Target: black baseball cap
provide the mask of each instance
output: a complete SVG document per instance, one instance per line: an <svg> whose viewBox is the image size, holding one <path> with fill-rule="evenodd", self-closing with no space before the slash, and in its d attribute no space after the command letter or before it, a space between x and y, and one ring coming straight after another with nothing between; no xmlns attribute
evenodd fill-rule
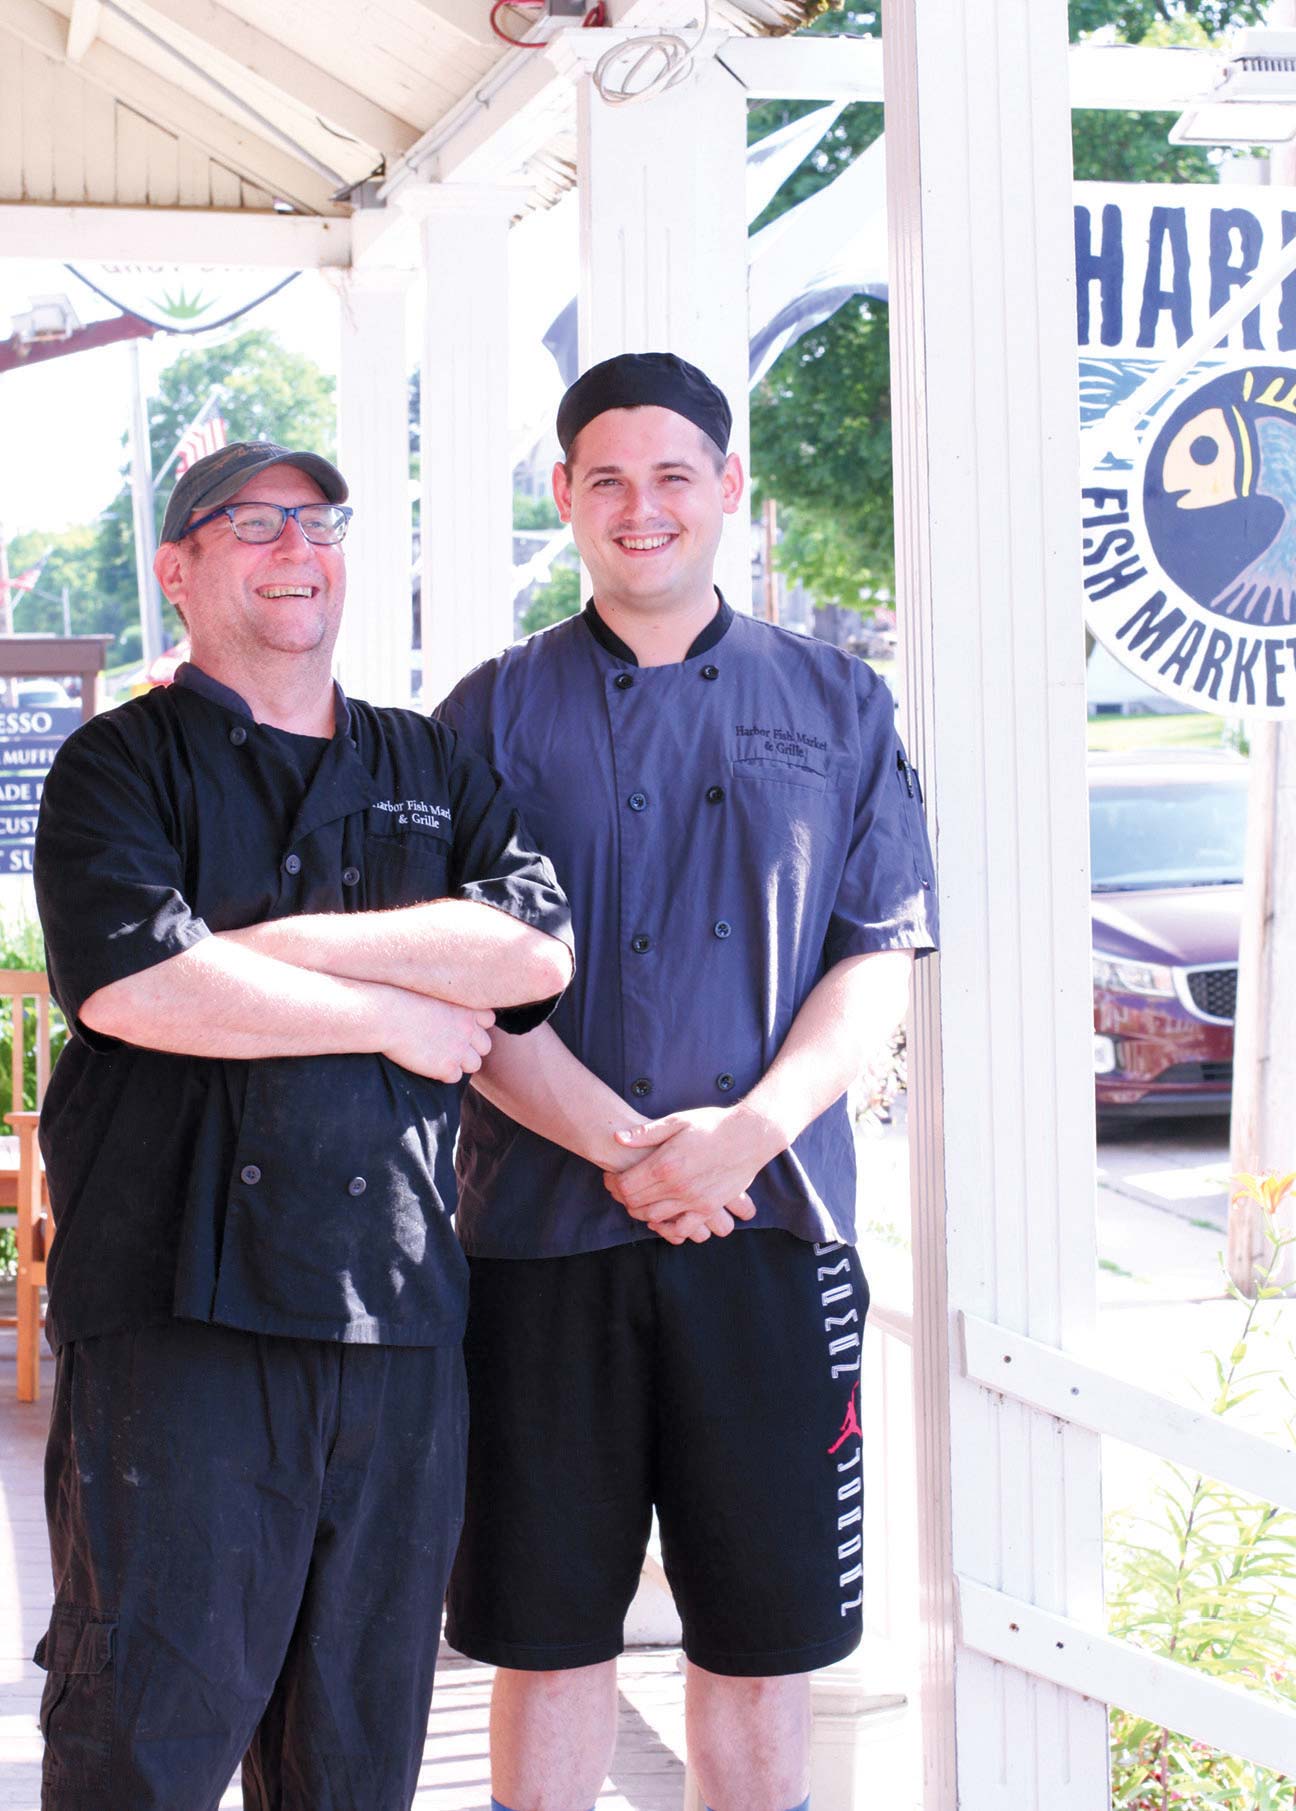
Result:
<svg viewBox="0 0 1296 1811"><path fill-rule="evenodd" d="M623 353L594 366L580 376L565 393L557 414L557 436L565 457L583 426L609 409L654 405L666 408L693 422L712 440L722 454L727 452L733 414L724 393L697 367L671 353Z"/></svg>
<svg viewBox="0 0 1296 1811"><path fill-rule="evenodd" d="M167 505L160 540L164 542L179 540L191 515L200 510L220 508L251 479L274 466L286 464L300 469L318 485L328 502L343 503L348 497L348 485L337 467L317 453L291 450L267 441L230 443L196 461L177 481Z"/></svg>

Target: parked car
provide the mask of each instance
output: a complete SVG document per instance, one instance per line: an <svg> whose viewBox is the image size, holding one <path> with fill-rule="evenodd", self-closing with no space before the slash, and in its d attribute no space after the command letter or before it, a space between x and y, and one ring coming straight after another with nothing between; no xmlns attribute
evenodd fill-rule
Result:
<svg viewBox="0 0 1296 1811"><path fill-rule="evenodd" d="M1089 769L1096 1102L1100 1123L1136 1116L1226 1113L1230 1106L1246 819L1247 764L1235 754L1160 753L1091 756Z"/></svg>
<svg viewBox="0 0 1296 1811"><path fill-rule="evenodd" d="M30 708L66 708L75 706L78 702L61 682L47 677L17 681L19 707Z"/></svg>

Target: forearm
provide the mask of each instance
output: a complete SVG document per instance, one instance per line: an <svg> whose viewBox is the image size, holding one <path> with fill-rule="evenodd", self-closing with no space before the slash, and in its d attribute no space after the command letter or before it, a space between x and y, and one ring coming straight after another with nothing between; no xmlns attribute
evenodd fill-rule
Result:
<svg viewBox="0 0 1296 1811"><path fill-rule="evenodd" d="M571 953L561 941L520 921L506 912L474 901L445 899L379 912L333 913L288 917L221 934L222 940L292 965L337 977L401 987L467 1007L500 1009L546 999L564 990L572 975Z"/></svg>
<svg viewBox="0 0 1296 1811"><path fill-rule="evenodd" d="M376 1051L382 1049L395 1002L392 988L346 980L297 968L215 936L148 969L100 988L84 1002L80 1016L91 1029L133 1045L180 1054L238 1059Z"/></svg>
<svg viewBox="0 0 1296 1811"><path fill-rule="evenodd" d="M483 1096L520 1125L606 1170L622 1168L637 1157L614 1141L615 1131L632 1129L642 1119L621 1097L584 1066L547 1024L523 1036L497 1036L490 1053L471 1083Z"/></svg>
<svg viewBox="0 0 1296 1811"><path fill-rule="evenodd" d="M668 1115L618 1136L622 1147L645 1153L638 1163L604 1179L610 1192L634 1217L655 1227L682 1214L710 1213L743 1197L763 1168L787 1148L812 1121L844 1093L873 1050L884 1041L904 1014L911 961L909 952L884 952L840 962L819 982L798 1011L778 1053L760 1081L733 1108L700 1108Z"/></svg>
<svg viewBox="0 0 1296 1811"><path fill-rule="evenodd" d="M767 1127L773 1155L790 1145L801 1132L848 1089L877 1049L883 1045L906 1014L913 957L911 951L898 950L847 958L830 969L803 1002L773 1063L739 1106Z"/></svg>

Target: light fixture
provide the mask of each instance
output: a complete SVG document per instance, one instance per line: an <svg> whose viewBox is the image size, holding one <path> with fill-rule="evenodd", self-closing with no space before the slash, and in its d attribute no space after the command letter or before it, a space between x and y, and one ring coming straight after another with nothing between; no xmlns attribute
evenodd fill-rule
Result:
<svg viewBox="0 0 1296 1811"><path fill-rule="evenodd" d="M52 296L32 297L30 310L25 314L12 316L11 325L12 334L21 346L65 340L82 325L67 297L62 295Z"/></svg>
<svg viewBox="0 0 1296 1811"><path fill-rule="evenodd" d="M1296 29L1248 28L1236 33L1215 87L1186 108L1169 133L1172 145L1205 145L1261 146L1285 143L1296 137Z"/></svg>

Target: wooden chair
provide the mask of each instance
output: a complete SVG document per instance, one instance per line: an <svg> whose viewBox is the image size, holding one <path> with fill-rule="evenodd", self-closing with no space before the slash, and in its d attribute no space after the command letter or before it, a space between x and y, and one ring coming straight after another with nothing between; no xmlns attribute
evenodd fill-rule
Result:
<svg viewBox="0 0 1296 1811"><path fill-rule="evenodd" d="M41 1293L46 1281L46 1261L53 1234L53 1221L37 1139L39 1112L21 1111L4 1115L17 1134L19 1149L17 1188L17 1396L20 1401L35 1402L39 1393L40 1334L42 1326Z"/></svg>
<svg viewBox="0 0 1296 1811"><path fill-rule="evenodd" d="M16 1315L4 1320L17 1326L17 1396L21 1401L35 1401L38 1395L41 1300L49 1243L54 1231L37 1140L38 1113L24 1109L24 1068L28 1041L27 1002L33 1003L37 1102L42 1101L50 1073L50 1001L47 977L41 972L0 969L0 1012L8 1011L12 1030L11 1067L8 1091L12 1109L3 1116L15 1132L0 1138L0 1212L16 1213L18 1258Z"/></svg>

